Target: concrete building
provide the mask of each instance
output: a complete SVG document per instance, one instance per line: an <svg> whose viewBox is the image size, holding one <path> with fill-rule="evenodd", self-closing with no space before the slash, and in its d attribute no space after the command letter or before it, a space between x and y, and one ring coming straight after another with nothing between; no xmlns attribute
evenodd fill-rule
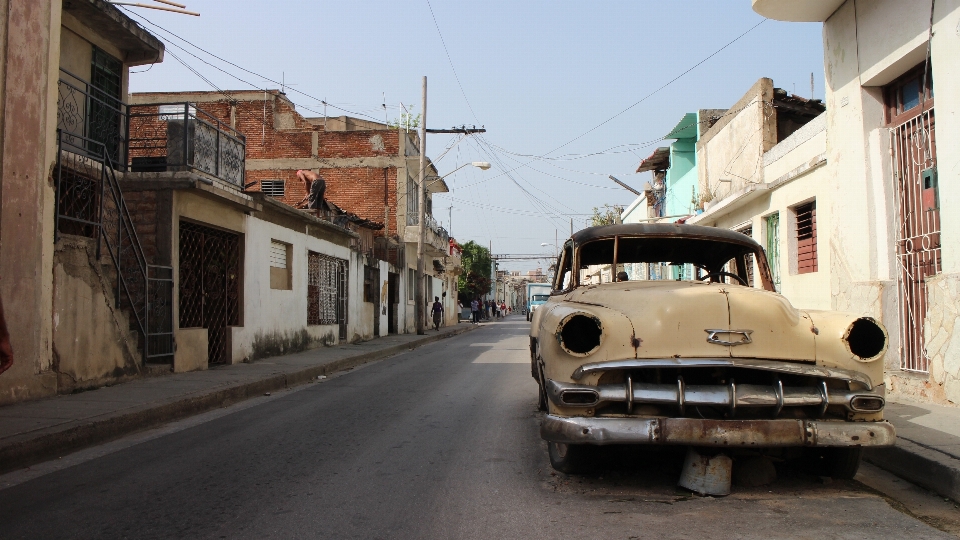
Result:
<svg viewBox="0 0 960 540"><path fill-rule="evenodd" d="M140 370L135 360L128 316L115 311L114 297L100 265L84 242L54 242L58 201L56 193L63 143L81 148L83 154L116 157L119 122L115 106L126 94L129 67L162 61L164 44L123 15L117 8L99 0L38 0L8 3L0 16L3 44L0 48L0 121L3 127L0 137L0 277L0 294L4 301L15 360L13 367L0 378L0 404L71 391L93 381L115 380L136 375ZM70 193L68 202L79 215L87 215L103 199L98 192L81 189ZM73 128L77 138L58 140L58 129ZM83 230L84 225L74 221L74 226Z"/></svg>
<svg viewBox="0 0 960 540"><path fill-rule="evenodd" d="M829 252L822 243L817 244L817 231L830 228L831 177L826 168L826 116L821 102L790 95L774 86L773 81L764 78L757 81L727 114L704 134L697 146L697 152L700 157L701 209L685 223L715 226L736 230L753 237L764 246L777 289L800 308L831 309L830 280L832 266Z"/></svg>
<svg viewBox="0 0 960 540"><path fill-rule="evenodd" d="M831 226L820 237L831 253L831 304L837 308L867 313L882 319L890 332L891 344L886 360L888 390L934 401L960 403L960 333L957 325L960 288L960 214L955 207L960 199L960 152L954 142L960 140L960 122L953 113L960 85L957 60L960 48L956 30L960 24L960 2L953 0L878 0L870 1L818 0L799 3L786 0L752 0L753 8L760 14L777 20L822 22L826 89L826 158L829 165Z"/></svg>

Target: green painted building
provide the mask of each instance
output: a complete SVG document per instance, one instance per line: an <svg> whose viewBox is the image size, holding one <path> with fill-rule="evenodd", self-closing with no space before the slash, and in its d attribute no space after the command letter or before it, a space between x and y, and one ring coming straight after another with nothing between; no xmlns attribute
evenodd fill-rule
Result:
<svg viewBox="0 0 960 540"><path fill-rule="evenodd" d="M693 214L696 210L699 189L696 145L699 138L727 111L712 109L702 109L696 112L685 114L680 121L664 138L675 140L670 146L670 162L665 177L665 215L674 216Z"/></svg>

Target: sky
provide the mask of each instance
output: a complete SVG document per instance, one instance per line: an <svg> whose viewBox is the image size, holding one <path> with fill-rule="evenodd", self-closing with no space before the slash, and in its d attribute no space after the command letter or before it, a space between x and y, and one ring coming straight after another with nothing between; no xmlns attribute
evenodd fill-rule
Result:
<svg viewBox="0 0 960 540"><path fill-rule="evenodd" d="M177 0L200 17L132 7L123 9L168 46L163 63L132 69L129 91L233 90L287 86L287 94L305 116L328 114L392 121L400 116L401 105L420 113L421 77L428 77L427 127L484 126L486 133L466 137L444 134L428 135L427 152L443 175L472 160L493 164L487 172L468 166L445 178L451 192L434 196L434 216L462 243L470 240L492 247L494 254L554 254L554 246L585 225L594 208L610 205L628 206L637 196L611 182L610 174L639 190L651 176L634 172L642 159L650 155L687 111L731 107L759 77L768 77L786 91L810 98L810 77L814 77L813 97L823 99L823 62L821 24L766 21L750 9L750 0L591 1L413 0L407 2L355 0ZM550 265L546 260L502 262L499 268L525 271Z"/></svg>

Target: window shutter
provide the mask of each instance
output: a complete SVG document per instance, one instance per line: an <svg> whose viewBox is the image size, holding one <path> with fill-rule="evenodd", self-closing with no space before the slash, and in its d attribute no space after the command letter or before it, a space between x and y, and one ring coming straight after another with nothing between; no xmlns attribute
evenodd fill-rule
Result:
<svg viewBox="0 0 960 540"><path fill-rule="evenodd" d="M818 272L817 247L816 209L815 202L796 207L797 231L797 270L799 274Z"/></svg>
<svg viewBox="0 0 960 540"><path fill-rule="evenodd" d="M283 269L287 269L287 245L279 242L273 241L275 242L271 242L270 255L270 266L273 267Z"/></svg>

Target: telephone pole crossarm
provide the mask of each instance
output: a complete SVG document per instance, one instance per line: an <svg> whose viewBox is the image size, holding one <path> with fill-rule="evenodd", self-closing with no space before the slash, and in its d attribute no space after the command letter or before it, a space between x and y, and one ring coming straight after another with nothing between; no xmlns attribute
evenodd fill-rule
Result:
<svg viewBox="0 0 960 540"><path fill-rule="evenodd" d="M463 134L484 133L487 131L483 128L454 128L450 129L426 129L426 133L436 134L437 133L456 133Z"/></svg>

